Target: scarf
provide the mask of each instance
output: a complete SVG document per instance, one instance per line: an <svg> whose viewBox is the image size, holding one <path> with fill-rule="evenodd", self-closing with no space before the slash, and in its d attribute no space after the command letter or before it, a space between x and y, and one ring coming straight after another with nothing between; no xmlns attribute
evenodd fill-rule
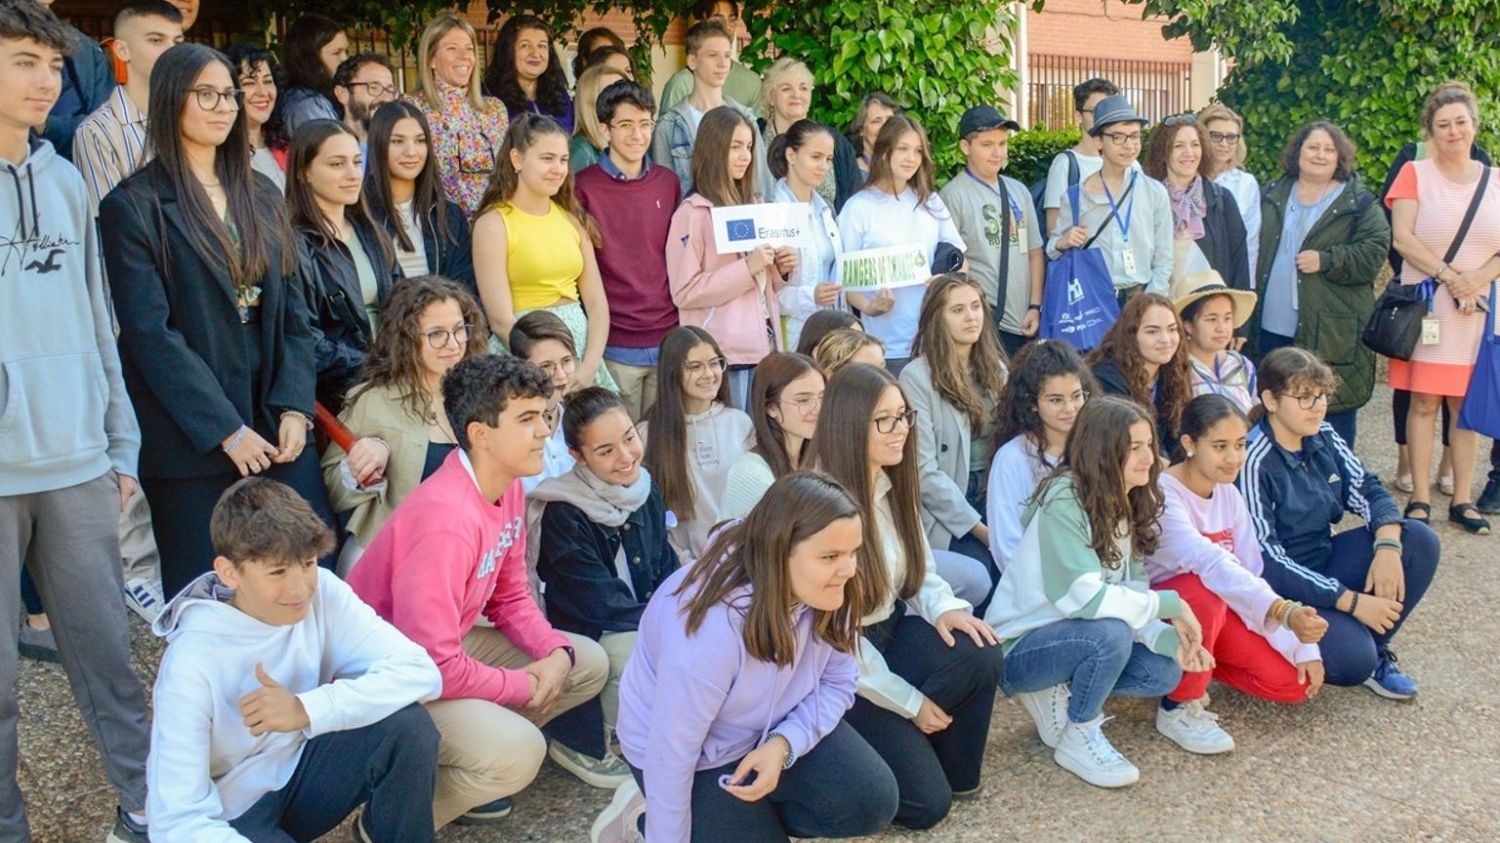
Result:
<svg viewBox="0 0 1500 843"><path fill-rule="evenodd" d="M1168 180L1166 184L1174 218L1174 237L1196 240L1205 236L1204 221L1207 212L1204 183L1201 176L1196 176L1186 188L1178 188Z"/></svg>
<svg viewBox="0 0 1500 843"><path fill-rule="evenodd" d="M540 523L547 504L551 502L564 502L577 507L592 521L607 527L618 527L624 524L629 516L645 504L652 488L652 478L643 465L636 482L628 487L609 483L598 478L583 461L577 461L569 473L542 481L527 497L527 560L529 573L534 579L540 546Z"/></svg>

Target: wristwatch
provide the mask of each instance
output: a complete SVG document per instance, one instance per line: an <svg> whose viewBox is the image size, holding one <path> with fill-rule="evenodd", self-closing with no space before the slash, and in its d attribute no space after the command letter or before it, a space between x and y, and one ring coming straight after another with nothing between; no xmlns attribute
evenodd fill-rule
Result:
<svg viewBox="0 0 1500 843"><path fill-rule="evenodd" d="M784 770L789 769L794 762L796 755L791 743L789 739L783 734L778 731L771 731L767 737L767 742L775 738L781 738L787 746L787 756L782 768Z"/></svg>

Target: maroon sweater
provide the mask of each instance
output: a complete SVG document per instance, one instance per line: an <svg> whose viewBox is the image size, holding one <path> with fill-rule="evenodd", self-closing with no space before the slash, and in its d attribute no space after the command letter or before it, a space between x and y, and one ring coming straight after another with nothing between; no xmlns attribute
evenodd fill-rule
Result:
<svg viewBox="0 0 1500 843"><path fill-rule="evenodd" d="M595 251L610 311L609 345L630 348L655 348L668 331L678 325L678 310L670 295L665 256L665 248L672 215L678 203L679 179L669 168L653 164L642 179L626 181L615 179L595 163L574 175L575 193L582 206L593 216L601 234L602 246Z"/></svg>

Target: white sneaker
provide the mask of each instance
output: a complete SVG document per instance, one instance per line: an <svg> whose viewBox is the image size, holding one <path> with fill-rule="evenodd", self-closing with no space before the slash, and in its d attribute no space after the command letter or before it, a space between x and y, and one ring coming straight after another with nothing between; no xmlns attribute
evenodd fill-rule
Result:
<svg viewBox="0 0 1500 843"><path fill-rule="evenodd" d="M1170 711L1158 707L1156 718L1157 730L1187 751L1199 754L1217 754L1232 751L1235 746L1233 738L1217 724L1218 716L1206 710L1204 701L1200 699L1182 704Z"/></svg>
<svg viewBox="0 0 1500 843"><path fill-rule="evenodd" d="M163 595L163 588L159 579L147 576L138 575L126 579L124 583L124 594L126 606L145 620L148 625L152 624L165 606L165 599Z"/></svg>
<svg viewBox="0 0 1500 843"><path fill-rule="evenodd" d="M644 838L640 828L639 821L646 808L645 799L633 777L616 788L612 801L596 819L590 828L590 843L644 843Z"/></svg>
<svg viewBox="0 0 1500 843"><path fill-rule="evenodd" d="M1055 750L1054 759L1057 764L1090 784L1104 788L1117 788L1135 783L1139 778L1139 770L1116 750L1103 734L1101 728L1107 719L1102 715L1085 724L1068 723Z"/></svg>
<svg viewBox="0 0 1500 843"><path fill-rule="evenodd" d="M1032 717L1036 725L1039 737L1048 748L1056 748L1068 722L1067 708L1070 697L1070 692L1066 684L1059 684L1041 691L1017 693L1015 697Z"/></svg>
<svg viewBox="0 0 1500 843"><path fill-rule="evenodd" d="M629 768L624 760L606 750L604 758L593 758L570 748L555 740L551 740L548 747L548 756L561 767L591 786L601 789L615 789L633 779Z"/></svg>

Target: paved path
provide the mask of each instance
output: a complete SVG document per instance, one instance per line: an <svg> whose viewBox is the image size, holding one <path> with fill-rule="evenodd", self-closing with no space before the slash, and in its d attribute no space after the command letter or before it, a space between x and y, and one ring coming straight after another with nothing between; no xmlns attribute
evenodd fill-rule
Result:
<svg viewBox="0 0 1500 843"><path fill-rule="evenodd" d="M1435 498L1436 527L1444 543L1443 565L1421 608L1397 639L1403 667L1422 683L1422 697L1408 704L1383 701L1364 689L1328 689L1308 705L1293 709L1256 701L1215 685L1213 707L1239 745L1230 755L1205 759L1184 753L1155 732L1151 701L1112 701L1110 738L1142 771L1142 783L1118 792L1095 790L1054 765L1019 704L998 703L986 760L984 791L973 801L958 804L946 822L921 836L889 832L874 840L983 841L1010 839L1414 840L1500 840L1500 639L1494 607L1500 606L1500 537L1471 537L1445 523L1446 498ZM102 840L110 825L114 802L59 668L24 662L21 671L21 777L38 843ZM610 795L584 786L549 763L509 820L493 828L445 830L442 843L493 841L586 841L588 825ZM1390 443L1389 392L1382 387L1360 417L1360 453L1383 478L1394 474L1395 450ZM136 620L137 669L148 681L154 677L159 646ZM325 840L348 840L341 832Z"/></svg>

